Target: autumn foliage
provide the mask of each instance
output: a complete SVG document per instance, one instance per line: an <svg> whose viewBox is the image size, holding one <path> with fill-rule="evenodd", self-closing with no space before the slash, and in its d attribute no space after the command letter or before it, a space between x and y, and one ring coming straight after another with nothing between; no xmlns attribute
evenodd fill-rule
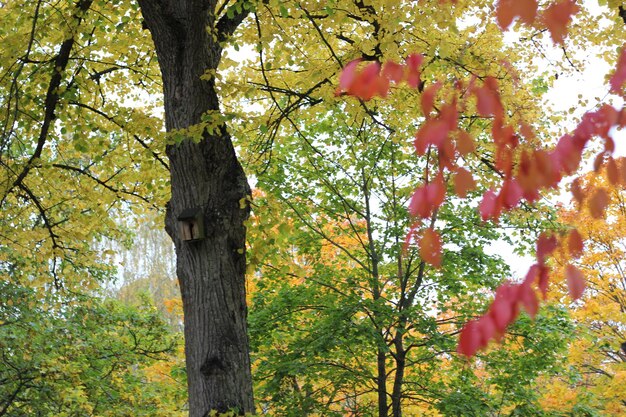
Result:
<svg viewBox="0 0 626 417"><path fill-rule="evenodd" d="M598 136L603 142L603 149L596 157L594 167L596 171L606 165L610 186L626 184L626 173L612 157L615 146L610 130L626 126L626 109L618 110L607 104L585 114L572 133L563 135L551 150L521 146L520 138L533 139L533 131L529 124L522 123L517 126L507 124L497 79L491 76L481 79L473 77L466 83L456 79L451 92L440 94L444 83L436 82L424 88L420 78L421 54L411 54L403 64L353 61L344 67L336 94L347 94L363 100L387 96L391 85L404 84L422 90L420 103L424 120L415 134L414 148L417 155L437 152L436 172L430 172L427 166L423 184L416 188L410 200L408 211L417 220L407 235L406 246L416 237L422 260L436 267L441 265L442 240L438 232L431 226L421 231L421 219L432 218L445 199L446 187L444 180L446 173L454 173L454 192L462 199L475 187L474 177L466 168L457 164L459 157L473 151L475 145L470 134L459 127L459 112L473 107L480 117L491 119L491 136L495 152L495 168L503 175L500 185L485 192L479 205L481 219L497 222L502 213L516 208L522 200L532 203L539 199L542 191L558 188L563 178L576 173L583 158L583 151L591 139ZM558 246L568 247L570 259L580 258L583 248L581 236L575 228L563 235L541 234L536 241L536 260L521 283L504 283L497 291L489 310L481 317L466 324L460 335L458 352L469 357L488 344L490 340L500 338L522 309L534 318L538 308L538 292L545 298L552 271L548 259ZM570 22L579 9L573 0L554 1L542 12L537 11L537 2L533 0L516 1L502 0L497 5L496 18L503 31L518 17L522 23L547 28L555 44L563 43ZM609 201L607 190L603 188L581 190L576 179L571 188L574 199L580 207L587 206L593 218L602 218ZM574 265L568 264L564 270L570 296L575 300L582 295L585 285L583 274ZM613 94L623 94L623 86L626 81L626 47L622 49L616 68L609 82ZM435 106L438 94L445 99Z"/></svg>

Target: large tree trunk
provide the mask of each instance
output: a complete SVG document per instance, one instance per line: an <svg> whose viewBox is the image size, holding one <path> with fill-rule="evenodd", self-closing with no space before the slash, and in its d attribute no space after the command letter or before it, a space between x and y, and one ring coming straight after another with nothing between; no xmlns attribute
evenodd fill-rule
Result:
<svg viewBox="0 0 626 417"><path fill-rule="evenodd" d="M171 173L171 199L167 207L166 228L175 243L177 258L177 271L184 309L186 358L190 417L204 417L212 410L223 412L235 408L239 413L254 412L247 334L245 292L245 228L243 224L249 213L247 201L250 191L243 169L237 159L229 134L224 125L210 133L204 132L199 142L187 138L180 143L167 148ZM208 70L217 68L222 51L219 43L232 33L245 16L245 11L225 17L217 22L214 16L215 2L206 0L138 0L147 26L154 40L163 79L166 128L169 133L201 123L203 114L209 111L220 111L214 81L199 78ZM181 240L178 219L183 210L199 208L204 220L205 239L194 241ZM218 33L217 39L209 35L211 29Z"/></svg>

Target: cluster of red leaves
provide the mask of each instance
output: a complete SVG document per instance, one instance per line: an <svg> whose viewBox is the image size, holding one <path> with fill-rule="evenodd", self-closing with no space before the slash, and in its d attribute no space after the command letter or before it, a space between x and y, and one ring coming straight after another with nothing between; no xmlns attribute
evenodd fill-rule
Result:
<svg viewBox="0 0 626 417"><path fill-rule="evenodd" d="M580 10L574 0L560 0L552 3L541 13L539 13L537 0L499 0L497 4L495 13L498 24L502 30L506 30L516 18L525 24L530 26L538 23L549 30L553 42L563 44L567 32L567 28L573 17ZM457 0L440 0L440 4L451 3L455 4Z"/></svg>
<svg viewBox="0 0 626 417"><path fill-rule="evenodd" d="M458 126L458 113L461 108L466 109L470 96L475 100L477 113L483 117L492 119L492 135L495 146L495 166L504 176L499 189L489 189L483 196L478 208L482 219L497 221L502 212L514 209L522 199L533 202L538 199L542 190L558 187L563 177L574 174L578 170L585 144L595 136L604 140L604 149L596 158L594 166L597 171L605 164L611 186L626 185L626 164L617 164L611 156L615 146L609 132L614 127L626 127L626 109L617 110L608 105L585 114L573 133L561 137L553 150L520 148L519 137L533 138L532 128L522 123L517 132L515 126L507 125L496 78L487 77L480 85L475 78L467 86L457 81L453 97L435 108L435 99L442 86L440 82L432 84L422 92L420 105L425 120L415 135L414 148L419 156L436 149L438 157L438 171L430 181L427 168L424 183L416 189L409 203L409 213L418 219L407 235L405 247L415 238L418 242L420 255L424 261L436 267L442 263L442 239L433 226L433 217L445 199L446 189L444 174L446 170L454 174L454 192L463 199L475 186L474 178L468 170L457 165L458 157L472 152L475 146L472 137ZM575 260L582 254L583 244L579 233L574 229L566 236L540 235L537 241L536 261L521 284L507 282L497 289L495 298L486 314L467 323L460 333L458 352L469 357L488 344L490 340L500 338L509 324L515 321L522 307L534 318L539 304L537 290L545 297L552 270L546 262L549 255L560 245L568 248L570 257ZM403 64L387 63L381 68L379 63L371 63L359 70L359 60L352 61L343 69L336 94L348 94L367 101L376 96L387 97L391 81L397 84L404 81L415 89L420 83L420 67L423 57L413 54ZM562 43L569 22L578 9L573 0L561 0L550 5L542 14L542 23L549 29L555 43ZM501 0L498 4L496 16L501 27L505 28L518 16L524 23L532 24L537 18L537 2L533 0ZM586 200L590 214L596 218L602 218L609 201L608 193L605 189L583 190L576 179L572 185L572 193L581 208ZM578 269L570 264L565 267L565 276L570 295L574 299L581 297L585 286L584 278ZM611 92L622 93L626 77L626 46L620 56L616 70L610 80ZM418 229L425 218L431 218L431 226L420 233Z"/></svg>
<svg viewBox="0 0 626 417"><path fill-rule="evenodd" d="M538 237L536 252L537 262L531 266L524 280L518 284L507 282L501 285L496 291L495 297L487 313L477 319L469 321L462 330L457 351L462 354L471 357L480 349L485 348L492 339L499 340L503 335L508 325L515 321L522 307L533 319L537 313L539 304L537 293L538 289L545 300L551 271L546 264L547 257L560 245L566 247L571 257L576 258L581 256L583 249L583 241L578 231L573 229L564 237L543 234ZM585 287L585 280L579 269L569 263L565 269L567 283L570 295L574 299L580 298Z"/></svg>
<svg viewBox="0 0 626 417"><path fill-rule="evenodd" d="M577 171L586 144L595 136L604 140L604 150L598 154L594 162L594 169L597 173L605 165L610 186L626 186L626 164L616 162L611 156L615 147L609 131L614 127L626 127L626 107L619 110L605 104L597 110L586 113L572 134L562 136L553 150L547 151L540 149L522 151L516 174L512 175L511 170L505 171L505 178L499 192L489 190L483 197L480 208L482 218L497 220L502 210L510 210L523 198L530 202L537 200L540 190L557 187L564 175L572 175ZM537 311L538 302L535 289L539 290L545 299L552 269L546 264L547 257L560 245L568 248L570 258L575 259L581 256L583 249L583 242L576 228L563 237L540 235L537 242L537 263L531 267L523 282L519 284L505 283L496 292L495 298L486 314L470 322L462 329L457 350L461 354L471 357L491 340L500 338L507 326L516 319L522 306L533 318ZM586 201L589 212L594 218L601 219L609 202L608 191L602 187L583 191L579 177L573 181L571 189L574 199L581 209ZM583 274L571 263L563 269L570 296L574 301L582 296L585 286ZM620 93L626 80L626 45L622 50L616 70L610 80L611 92ZM495 144L509 136L508 144L516 143L510 131L503 137L495 133L502 120L495 115L493 136Z"/></svg>
<svg viewBox="0 0 626 417"><path fill-rule="evenodd" d="M420 81L420 67L424 56L417 54L413 54L408 56L404 64L399 64L391 61L387 62L381 67L380 63L376 62L372 62L360 68L361 59L357 59L350 62L344 67L339 79L339 85L335 93L337 95L346 94L361 98L363 100L368 101L377 96L382 97L387 97L391 82L398 84L405 81L411 88L418 88Z"/></svg>
<svg viewBox="0 0 626 417"><path fill-rule="evenodd" d="M552 38L555 43L563 43L567 32L567 27L573 16L580 10L573 0L562 0L550 4L539 17L542 25L548 29ZM496 12L497 21L502 30L506 30L516 17L524 23L528 25L533 25L537 19L538 15L538 5L537 0L500 0L497 5Z"/></svg>

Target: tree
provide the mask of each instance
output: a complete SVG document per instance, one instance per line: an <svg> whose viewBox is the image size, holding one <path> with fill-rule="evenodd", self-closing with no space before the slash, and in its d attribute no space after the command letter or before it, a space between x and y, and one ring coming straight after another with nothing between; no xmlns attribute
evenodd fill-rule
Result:
<svg viewBox="0 0 626 417"><path fill-rule="evenodd" d="M182 415L184 400L171 393L172 379L158 383L151 377L149 368L172 354L177 344L177 336L169 332L154 307L147 303L135 307L123 306L119 302L83 296L72 299L52 293L47 294L3 280L0 287L0 416L51 416L74 415L128 416L132 415L153 416L167 416ZM66 308L72 302L73 308Z"/></svg>
<svg viewBox="0 0 626 417"><path fill-rule="evenodd" d="M622 345L626 340L624 329L626 303L624 299L624 256L625 216L624 183L620 182L619 186L611 189L606 210L606 220L595 218L589 207L577 205L562 208L559 215L562 222L573 226L579 231L586 250L575 264L585 276L587 289L579 301L568 305L576 324L578 337L570 343L567 360L572 374L557 378L551 378L544 394L544 402L555 408L557 403L561 411L594 408L602 410L602 415L615 416L624 414L626 408L623 400L626 394L623 387L626 353ZM610 170L605 169L598 173L589 173L580 183L581 189L608 188L611 182L608 178ZM568 284L565 280L553 288L553 298L567 303ZM565 269L568 263L567 248L561 248L554 259L558 268ZM625 161L621 158L615 161L615 168L623 169Z"/></svg>
<svg viewBox="0 0 626 417"><path fill-rule="evenodd" d="M411 220L405 209L411 185L423 172L415 171L410 146L370 119L342 111L340 103L299 126L299 137L292 141L286 138L273 146L273 163L258 179L250 234L251 330L253 368L258 382L254 389L263 409L275 416L333 415L396 416L436 412L451 416L472 415L459 410L484 407L484 416L504 409L537 403L532 384L539 373L550 373L567 334L567 322L558 311L539 319L535 335L527 317L502 348L481 356L482 364L474 368L449 356L454 352L459 325L481 309L489 298L484 289L492 288L509 276L508 268L500 257L486 255L484 248L508 236L503 230L531 231L527 221L537 221L536 229L545 229L544 219L503 219L503 229L482 224L472 206L449 198L436 214L437 229L448 244L443 253L440 271L424 263L417 248L404 246L404 239ZM518 354L531 345L534 353ZM464 401L454 394L463 391ZM482 373L483 385L475 374Z"/></svg>
<svg viewBox="0 0 626 417"><path fill-rule="evenodd" d="M143 299L147 295L152 299L155 305L172 330L183 330L182 305L180 298L180 291L176 277L174 248L171 240L162 227L157 218L153 219L142 216L143 223L139 226L134 235L131 248L120 247L117 242L111 242L113 248L121 259L121 268L118 268L118 276L121 275L120 280L114 283L109 290L110 294L125 304L135 304Z"/></svg>
<svg viewBox="0 0 626 417"><path fill-rule="evenodd" d="M119 228L109 219L113 212L123 217L129 207L140 211L144 202L159 207L165 195L163 168L170 170L172 190L166 225L177 246L177 271L185 306L186 350L190 416L204 416L210 409L253 411L245 321L245 239L243 222L246 218L249 189L224 125L200 133L204 140L189 140L169 146L167 163L158 148L159 126L148 105L141 109L128 102L140 90L153 94L161 89L160 77L155 72L155 51L161 66L167 132L172 132L202 125L204 116L220 109L212 78L201 77L219 64L222 45L249 11L242 1L219 8L216 1L139 1L146 25L153 33L154 47L142 32L138 5L133 2L78 1L53 5L40 1L34 3L10 2L1 7L7 46L3 48L3 95L4 117L2 131L3 182L2 209L8 214L2 234L17 247L33 239L39 242L36 254L42 261L29 279L45 281L52 273L58 286L81 287L86 280L84 273L99 256L90 251L92 239L114 234ZM189 244L180 240L176 218L185 210L200 207L206 219L207 239ZM61 284L61 269L74 269L74 276L66 276ZM7 230L17 224L23 235ZM106 38L110 32L117 33L116 42ZM38 237L28 231L34 225ZM207 27L216 30L209 37ZM129 206L118 204L127 199Z"/></svg>
<svg viewBox="0 0 626 417"><path fill-rule="evenodd" d="M229 6L226 1L219 10L217 1L173 1L138 0L145 21L154 41L163 81L166 132L185 132L185 140L167 147L172 195L167 207L166 228L175 243L177 256L177 274L180 284L185 320L185 353L187 365L190 417L204 417L210 410L254 412L246 326L245 279L245 221L248 217L250 189L225 124L206 127L204 118L214 113L221 113L213 76L206 76L217 69L222 55L223 44L247 15L252 5L244 0ZM199 242L189 243L181 239L177 218L186 210L200 208L205 224L206 238ZM188 132L202 126L195 138Z"/></svg>

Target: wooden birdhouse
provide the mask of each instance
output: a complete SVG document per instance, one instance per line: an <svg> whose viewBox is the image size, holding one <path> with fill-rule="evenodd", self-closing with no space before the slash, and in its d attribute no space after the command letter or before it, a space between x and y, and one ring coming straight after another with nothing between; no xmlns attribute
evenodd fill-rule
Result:
<svg viewBox="0 0 626 417"><path fill-rule="evenodd" d="M179 226L180 238L184 241L196 241L204 239L205 235L204 228L204 223L203 210L199 207L194 208L187 208L182 211L177 218Z"/></svg>

